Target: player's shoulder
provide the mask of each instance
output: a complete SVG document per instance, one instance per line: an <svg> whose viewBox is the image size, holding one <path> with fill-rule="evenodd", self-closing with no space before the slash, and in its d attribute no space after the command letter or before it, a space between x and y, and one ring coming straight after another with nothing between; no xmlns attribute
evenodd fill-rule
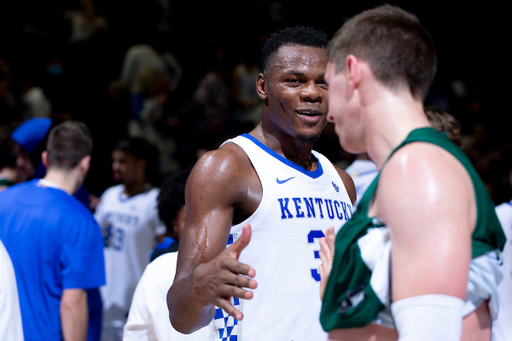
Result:
<svg viewBox="0 0 512 341"><path fill-rule="evenodd" d="M460 175L462 172L467 174L462 164L455 156L445 149L439 146L426 142L414 142L406 145L399 149L389 157L382 169L381 179L385 178L394 173L396 177L401 177L411 173L425 173L429 171L434 175Z"/></svg>
<svg viewBox="0 0 512 341"><path fill-rule="evenodd" d="M248 157L244 150L236 144L228 142L220 147L221 148L206 153L197 161L192 171L191 176L195 176L199 173L217 174L221 178L232 178L232 179L246 176L245 172L252 167Z"/></svg>
<svg viewBox="0 0 512 341"><path fill-rule="evenodd" d="M119 185L112 186L106 189L101 196L103 201L105 199L115 198L119 196L123 191L124 189L124 185L122 184L117 184Z"/></svg>

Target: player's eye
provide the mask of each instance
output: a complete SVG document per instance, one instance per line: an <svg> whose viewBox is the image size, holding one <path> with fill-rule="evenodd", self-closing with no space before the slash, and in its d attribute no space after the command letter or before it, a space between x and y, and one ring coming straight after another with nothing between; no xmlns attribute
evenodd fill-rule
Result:
<svg viewBox="0 0 512 341"><path fill-rule="evenodd" d="M289 83L295 84L299 83L299 79L295 78L289 78L285 81Z"/></svg>

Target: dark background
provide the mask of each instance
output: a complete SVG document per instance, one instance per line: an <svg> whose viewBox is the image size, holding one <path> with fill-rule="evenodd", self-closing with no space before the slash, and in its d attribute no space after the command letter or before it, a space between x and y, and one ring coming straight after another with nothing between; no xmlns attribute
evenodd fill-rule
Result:
<svg viewBox="0 0 512 341"><path fill-rule="evenodd" d="M107 91L110 81L118 79L124 54L129 47L141 41L141 32L154 32L154 37L177 57L185 72L174 100L177 106L185 105L190 98L202 74L205 61L205 47L214 40L223 48L228 72L239 60L246 49L260 50L267 35L278 29L299 24L314 27L323 31L330 37L347 19L363 10L383 4L379 1L259 1L255 0L207 1L169 1L166 11L158 0L101 0L93 1L96 14L108 20L109 29L88 41L76 43L69 42L71 27L64 14L79 7L79 1L59 0L25 0L21 1L4 1L0 6L0 57L6 60L11 67L14 79L21 84L28 74L39 79L53 106L54 114L66 113L87 123L95 140L95 148L91 170L86 183L93 193L99 194L112 183L110 172L110 151L115 143L126 136L126 109L123 104L110 98ZM485 138L477 159L473 160L497 203L509 198L509 184L500 153L509 140L510 90L509 82L510 74L508 46L510 41L510 19L504 4L482 3L471 5L452 5L447 2L419 1L388 1L417 15L434 39L438 55L438 72L427 101L454 115L461 122L464 135L472 137L475 124L485 128ZM318 149L334 159L351 158L331 139L326 138L318 143ZM43 72L52 59L62 60L64 73L58 80L46 79ZM454 91L454 83L462 87L462 91Z"/></svg>

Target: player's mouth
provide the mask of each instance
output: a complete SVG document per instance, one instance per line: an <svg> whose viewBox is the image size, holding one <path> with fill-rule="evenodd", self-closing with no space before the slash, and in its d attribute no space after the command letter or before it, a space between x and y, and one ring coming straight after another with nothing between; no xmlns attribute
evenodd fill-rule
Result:
<svg viewBox="0 0 512 341"><path fill-rule="evenodd" d="M322 112L318 110L314 109L299 109L295 111L299 116L300 116L302 120L308 123L317 123L325 114Z"/></svg>
<svg viewBox="0 0 512 341"><path fill-rule="evenodd" d="M120 174L116 172L114 172L113 175L114 180L119 181L120 179Z"/></svg>

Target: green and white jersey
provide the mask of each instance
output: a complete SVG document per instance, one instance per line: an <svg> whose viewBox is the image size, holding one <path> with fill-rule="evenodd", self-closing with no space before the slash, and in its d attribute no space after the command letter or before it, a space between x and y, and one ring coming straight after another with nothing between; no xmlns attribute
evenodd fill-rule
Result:
<svg viewBox="0 0 512 341"><path fill-rule="evenodd" d="M366 191L353 216L337 234L333 267L324 295L320 320L325 331L336 329L359 328L374 322L393 327L393 323L389 308L391 301L389 256L391 248L389 233L384 221L378 217L368 217L368 211L379 181L380 173ZM466 169L473 183L477 209L477 221L472 237L472 259L468 287L468 295L463 313L468 313L485 299L491 299L490 306L493 319L497 310L497 298L496 287L501 279L499 254L505 244L505 237L495 212L493 204L486 189L479 176L462 150L447 139L444 133L438 132L432 128L421 128L413 131L389 156L408 143L419 142L427 142L437 145L452 154Z"/></svg>

